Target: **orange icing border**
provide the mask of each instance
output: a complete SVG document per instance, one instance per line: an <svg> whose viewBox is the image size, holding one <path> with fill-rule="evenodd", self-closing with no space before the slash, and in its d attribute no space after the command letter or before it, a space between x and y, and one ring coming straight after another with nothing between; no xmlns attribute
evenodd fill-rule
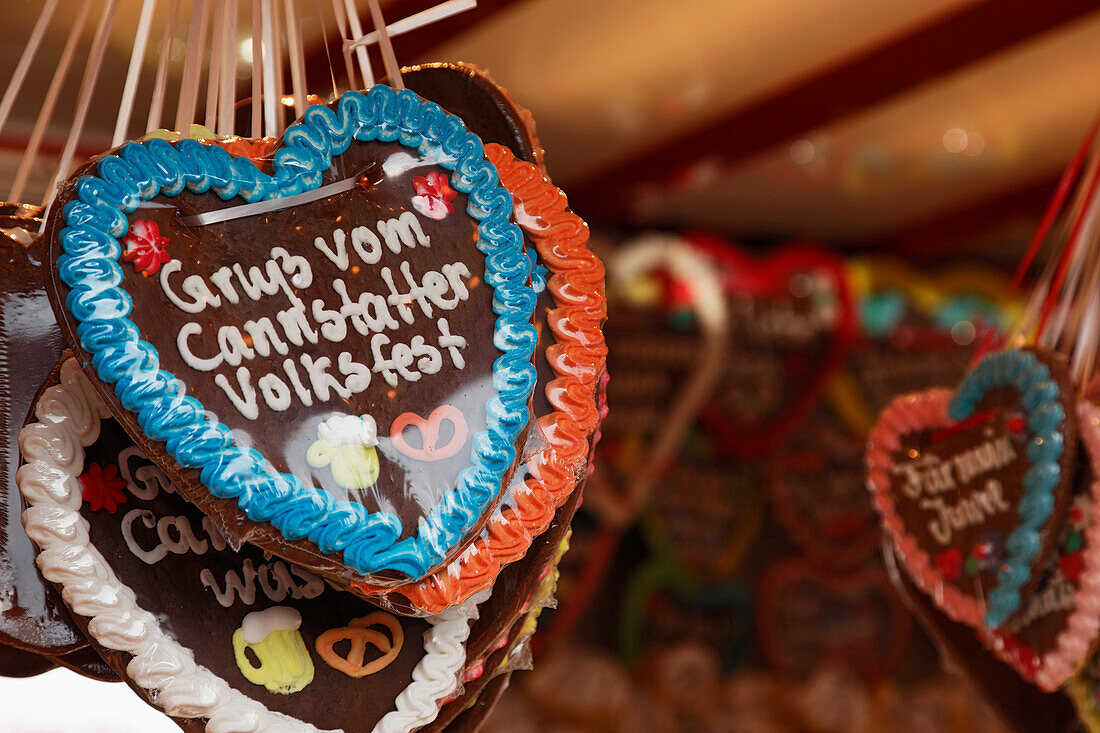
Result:
<svg viewBox="0 0 1100 733"><path fill-rule="evenodd" d="M536 421L549 446L527 460L531 474L512 494L515 507L505 507L492 514L481 537L448 566L416 583L390 588L354 582L351 588L367 595L392 594L402 597L420 612L433 615L467 600L470 596L492 585L503 567L524 557L533 540L548 528L557 510L587 479L591 440L598 429L601 417L597 399L598 386L605 371L607 350L601 328L606 316L603 263L587 247L589 233L587 224L568 209L566 194L552 184L537 165L516 159L506 147L492 143L485 145L486 156L498 170L501 182L525 214L519 224L534 245L544 266L552 273L547 285L556 304L547 317L556 341L546 348L546 357L556 377L546 385L546 394L554 410Z"/></svg>

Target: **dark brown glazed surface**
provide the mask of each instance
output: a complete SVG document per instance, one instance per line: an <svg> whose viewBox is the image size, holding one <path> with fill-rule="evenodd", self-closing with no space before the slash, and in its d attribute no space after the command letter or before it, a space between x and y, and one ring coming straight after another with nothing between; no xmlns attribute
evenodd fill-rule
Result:
<svg viewBox="0 0 1100 733"><path fill-rule="evenodd" d="M9 646L0 646L0 677L24 678L34 676L49 670L56 666L48 658L26 651Z"/></svg>
<svg viewBox="0 0 1100 733"><path fill-rule="evenodd" d="M486 142L495 142L508 147L517 158L542 165L542 151L534 132L534 124L529 112L520 108L505 90L494 83L482 69L466 63L433 63L402 68L402 79L406 87L439 104L445 109L461 117L466 123L468 128Z"/></svg>
<svg viewBox="0 0 1100 733"><path fill-rule="evenodd" d="M376 371L366 392L341 400L334 388L325 402L314 388L310 408L294 397L288 410L276 413L259 399L259 419L246 420L223 391L211 382L220 373L236 388L235 367L224 364L211 372L200 372L186 364L176 344L182 326L196 321L204 330L188 341L191 350L204 357L218 353L217 327L270 317L293 305L284 293L252 301L236 283L240 303L189 315L167 302L158 277L144 277L131 265L123 264L124 288L134 297L132 320L160 353L161 367L185 381L193 394L244 442L248 442L270 460L277 471L290 474L341 499L356 500L372 512L389 511L401 518L405 537L455 483L459 471L469 464L469 449L458 451L453 458L430 463L403 455L390 440L390 426L400 414L411 411L425 417L440 404L456 405L463 413L471 436L485 428L486 383L499 352L493 344L492 290L484 284L484 258L475 246L475 220L465 215L466 199L461 193L454 203L455 212L439 223L415 214L431 244L394 253L383 246L381 259L374 267L361 262L351 248L351 231L361 225L375 231L375 225L412 209L413 179L431 170L448 175L440 166L418 167L401 175L386 177L366 193L358 188L326 199L254 217L189 229L178 217L224 207L215 194L159 196L154 202L179 208L138 208L129 219L152 219L170 240L169 253L183 261L183 270L169 281L177 289L186 276L198 274L205 279L222 267L262 265L271 247L279 246L310 261L313 285L293 290L307 308L319 298L327 311L342 307L332 283L342 280L352 301L362 293L386 294L390 292L380 273L388 267L401 293L409 290L397 268L407 261L416 280L445 264L461 262L472 275L462 278L470 297L450 312L428 304L434 318L412 304L413 323L385 333L394 342L408 343L419 335L429 344L439 343L438 317L448 318L452 333L464 335L469 343L461 352L466 368L457 370L444 350L440 372L412 381L399 378L393 387ZM381 471L374 489L354 494L333 482L331 470L313 468L304 460L308 448L317 438L317 419L336 413L373 416L378 426ZM347 378L336 369L339 352L347 351L362 364L371 367L371 338L358 333L348 320L346 339L336 343L321 337L315 346L287 344L290 357L330 358L332 375L342 382ZM381 166L392 156L409 156L409 149L398 144L356 144L334 161L325 183L368 169L381 179ZM350 270L342 271L313 245L319 236L333 249L335 229L346 233ZM278 353L266 359L257 352L256 359L242 363L251 370L252 385L268 371L288 381ZM296 367L306 387L312 386L301 362ZM419 437L414 429L406 439L416 448ZM401 321L397 308L389 308L395 319ZM325 325L309 318L317 331ZM439 439L450 439L454 428ZM276 322L276 333L286 338Z"/></svg>
<svg viewBox="0 0 1100 733"><path fill-rule="evenodd" d="M19 463L18 434L32 403L33 395L56 363L62 347L62 338L49 305L42 282L41 249L37 241L29 246L0 231L0 433L4 442L0 462L0 641L31 651L47 654L62 654L87 645L84 637L73 624L53 587L41 578L34 562L36 552L20 521L22 506L14 478ZM37 208L0 205L0 229L18 229L38 234Z"/></svg>
<svg viewBox="0 0 1100 733"><path fill-rule="evenodd" d="M58 665L72 670L86 677L102 681L113 682L121 681L117 674L99 655L90 645L82 649L61 656L51 657L52 661Z"/></svg>
<svg viewBox="0 0 1100 733"><path fill-rule="evenodd" d="M947 552L964 564L958 577L944 577L965 593L981 600L996 585L1000 559L1008 553L1005 544L1020 522L1018 506L1024 495L1023 476L1032 463L1027 460L1027 431L1020 427L1026 417L1019 405L1020 396L1013 387L990 390L974 410L972 421L961 423L957 429L938 431L923 430L900 437L900 449L893 454L894 468L891 484L897 510L906 528L931 557L933 563ZM1065 447L1059 461L1063 481L1055 493L1054 510L1040 532L1042 546L1031 563L1031 578L1019 591L1025 600L1040 581L1058 534L1050 528L1060 527L1068 507L1078 448L1074 403L1063 356L1039 354L1061 386L1061 402L1068 418L1063 424ZM919 466L922 461L951 466L951 486L924 484L916 500L906 493L911 474L903 465ZM959 471L956 460L978 455L976 449L984 456L996 455L997 467L972 473ZM978 571L971 576L964 563L980 544L994 548L989 560L978 564ZM944 512L967 517L968 525L960 527L953 525ZM1025 602L1012 616L1019 616L1026 606Z"/></svg>

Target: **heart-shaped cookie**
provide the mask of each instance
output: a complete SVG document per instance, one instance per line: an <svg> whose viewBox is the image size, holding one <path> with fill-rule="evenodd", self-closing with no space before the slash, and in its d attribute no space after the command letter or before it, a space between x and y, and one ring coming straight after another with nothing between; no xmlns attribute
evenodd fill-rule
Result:
<svg viewBox="0 0 1100 733"><path fill-rule="evenodd" d="M602 262L587 248L588 232L586 224L569 210L565 195L546 178L535 165L517 160L506 148L491 142L485 152L500 172L501 182L514 197L516 217L530 245L528 251L537 256L540 293L536 306L536 326L539 333L535 362L538 375L532 409L534 425L524 452L525 462L517 471L500 507L490 518L479 540L450 566L417 583L391 590L389 602L413 607L423 613L436 613L489 586L504 566L524 556L533 539L546 530L556 512L587 480L590 454L601 418L596 399L600 378L604 373L607 352L601 329L606 314ZM416 450L440 451L440 430L452 445L461 416L440 407L425 419L412 414L394 424L420 435ZM357 589L368 593L378 591L357 583Z"/></svg>
<svg viewBox="0 0 1100 733"><path fill-rule="evenodd" d="M721 273L730 313L729 354L714 406L704 416L719 436L725 450L739 456L758 457L761 451L772 448L788 435L816 404L834 371L841 365L854 335L854 318L842 260L817 246L798 243L787 245L757 259L729 242L706 235L688 235L688 239L714 259Z"/></svg>
<svg viewBox="0 0 1100 733"><path fill-rule="evenodd" d="M801 428L795 431L769 464L767 486L773 515L792 540L805 552L817 561L835 568L861 563L874 553L880 542L876 514L866 491L862 461L863 443L823 404L809 416Z"/></svg>
<svg viewBox="0 0 1100 733"><path fill-rule="evenodd" d="M1100 430L1100 409L1087 399L1077 403L1078 428L1088 461L1078 460L1081 465L1076 473L1068 515L1059 533L1055 549L1022 613L999 630L987 635L987 642L998 656L1011 665L1026 679L1046 691L1054 691L1061 687L1085 661L1100 629L1100 524L1097 515L1100 508Z"/></svg>
<svg viewBox="0 0 1100 733"><path fill-rule="evenodd" d="M914 581L952 618L975 627L998 628L1014 615L1040 579L1068 504L1077 445L1072 393L1063 356L1022 348L986 355L967 375L954 393L944 388L898 397L883 411L869 437L866 458L869 485L883 525Z"/></svg>
<svg viewBox="0 0 1100 733"><path fill-rule="evenodd" d="M528 399L534 384L532 314L535 300L520 231L511 221L511 201L477 138L455 117L413 93L376 86L366 93L348 92L330 107L315 105L287 131L274 153L271 175L219 148L194 141L129 143L97 160L62 196L48 222L54 310L115 416L232 542L248 541L327 574L391 585L422 577L453 559L475 536L511 476L528 419ZM450 458L432 461L402 453L391 438L391 425L404 412L426 415L445 404L462 412L469 440Z"/></svg>
<svg viewBox="0 0 1100 733"><path fill-rule="evenodd" d="M28 532L42 550L37 561L44 575L62 589L64 599L96 648L130 684L164 712L183 719L206 719L207 730L347 730L408 731L430 722L463 673L471 621L478 613L474 601L427 619L399 617L381 611L353 595L336 591L322 579L246 544L238 553L229 548L211 520L181 498L178 488L111 419L74 359L63 362L55 385L46 387L36 401L35 418L21 433L22 466L17 480L29 507L23 517ZM351 628L371 633L361 659L339 642L328 646L326 636L345 634ZM478 624L494 638L516 618L484 613Z"/></svg>
<svg viewBox="0 0 1100 733"><path fill-rule="evenodd" d="M757 637L770 666L787 676L803 680L821 666L843 665L869 679L879 679L897 665L904 655L911 633L911 617L894 592L885 573L877 563L868 564L859 569L841 574L822 571L803 558L794 557L779 561L770 567L762 580L757 601Z"/></svg>

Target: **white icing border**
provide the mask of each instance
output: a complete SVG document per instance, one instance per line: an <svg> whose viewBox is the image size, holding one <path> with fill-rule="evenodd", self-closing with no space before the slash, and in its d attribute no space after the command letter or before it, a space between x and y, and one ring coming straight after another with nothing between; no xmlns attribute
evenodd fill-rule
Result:
<svg viewBox="0 0 1100 733"><path fill-rule="evenodd" d="M87 522L79 513L83 498L78 478L84 466L84 448L98 440L102 419L110 415L73 358L62 364L60 384L44 389L35 406L35 421L23 427L18 438L24 464L17 472L17 484L30 507L23 513L23 523L30 537L41 549L36 561L44 577L62 587L63 598L71 610L89 619L88 632L101 646L133 655L126 672L137 685L149 691L157 706L170 715L183 718L207 718L207 733L319 733L317 727L268 709L194 661L193 653L166 634L152 614L138 606L133 591L118 580L109 563L90 542ZM396 699L395 708L375 725L372 733L404 733L433 721L439 713L439 702L458 688L458 676L466 664L465 641L485 595L426 620L433 626L425 635L425 655L413 670L411 683Z"/></svg>

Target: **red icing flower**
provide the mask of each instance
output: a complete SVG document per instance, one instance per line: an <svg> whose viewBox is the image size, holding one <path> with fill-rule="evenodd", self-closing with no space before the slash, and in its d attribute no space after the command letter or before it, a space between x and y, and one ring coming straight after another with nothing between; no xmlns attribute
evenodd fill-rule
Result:
<svg viewBox="0 0 1100 733"><path fill-rule="evenodd" d="M82 489L83 499L93 512L104 508L110 513L115 513L119 504L125 503L126 499L123 490L127 482L118 475L118 467L112 463L105 468L94 462L89 465L85 473L78 477Z"/></svg>
<svg viewBox="0 0 1100 733"><path fill-rule="evenodd" d="M145 276L155 274L161 265L166 263L171 259L167 251L168 238L160 234L158 225L154 222L149 220L135 220L132 225L130 230L121 242L126 246L123 256L123 262L133 262L137 270Z"/></svg>
<svg viewBox="0 0 1100 733"><path fill-rule="evenodd" d="M963 560L961 551L957 548L953 548L936 555L935 562L937 566L944 578L950 581L957 581L961 575Z"/></svg>
<svg viewBox="0 0 1100 733"><path fill-rule="evenodd" d="M418 177L413 180L413 185L417 195L413 196L412 201L417 210L423 215L437 221L441 220L455 210L451 202L459 195L449 185L447 175L441 175L435 171L431 171L425 176Z"/></svg>

